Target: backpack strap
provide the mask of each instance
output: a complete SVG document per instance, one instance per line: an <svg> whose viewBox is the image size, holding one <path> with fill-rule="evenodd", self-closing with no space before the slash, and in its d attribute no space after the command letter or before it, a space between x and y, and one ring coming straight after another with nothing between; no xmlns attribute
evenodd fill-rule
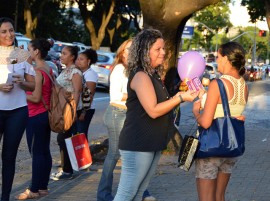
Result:
<svg viewBox="0 0 270 201"><path fill-rule="evenodd" d="M55 81L56 81L54 77L50 75L52 74L48 73L47 69L46 69L42 67L38 69L42 71L50 78L50 79L53 85L54 84L55 86ZM41 94L41 99L46 110L49 111L50 111L50 110L44 99L42 95Z"/></svg>
<svg viewBox="0 0 270 201"><path fill-rule="evenodd" d="M50 74L47 70L48 69L46 69L42 67L42 68L39 69L46 73L48 77L49 77L53 84L55 84L56 80L55 77Z"/></svg>

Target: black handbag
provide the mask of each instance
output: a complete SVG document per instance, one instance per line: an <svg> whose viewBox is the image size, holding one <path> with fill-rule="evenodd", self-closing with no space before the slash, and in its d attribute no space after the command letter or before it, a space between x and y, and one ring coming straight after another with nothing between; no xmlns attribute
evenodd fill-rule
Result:
<svg viewBox="0 0 270 201"><path fill-rule="evenodd" d="M197 158L218 157L235 157L243 155L245 148L245 132L244 121L239 120L233 117L231 117L230 112L227 95L225 89L223 82L219 79L217 79L218 84L222 101L223 108L224 112L224 117L214 119L211 125L207 130L199 126L198 128L199 134L198 138L199 140L199 146L196 155Z"/></svg>
<svg viewBox="0 0 270 201"><path fill-rule="evenodd" d="M193 136L185 135L185 136L181 145L181 148L179 153L178 162L178 166L181 170L182 169L186 171L189 171L193 163L195 154L197 150L198 145L198 139Z"/></svg>
<svg viewBox="0 0 270 201"><path fill-rule="evenodd" d="M87 86L86 81L84 77L84 74L82 77L83 81L82 86L82 95L81 93L82 104L83 110L87 110L91 108L91 105L93 97L91 92L90 90Z"/></svg>

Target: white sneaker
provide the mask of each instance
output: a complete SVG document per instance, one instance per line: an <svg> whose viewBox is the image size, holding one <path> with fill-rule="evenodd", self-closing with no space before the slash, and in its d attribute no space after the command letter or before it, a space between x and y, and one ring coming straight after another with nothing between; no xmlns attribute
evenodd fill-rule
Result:
<svg viewBox="0 0 270 201"><path fill-rule="evenodd" d="M152 196L147 196L149 197L146 197L142 200L145 201L157 201L157 199L156 198Z"/></svg>
<svg viewBox="0 0 270 201"><path fill-rule="evenodd" d="M60 180L73 179L73 174L71 173L66 173L62 171L60 171L56 173L52 173L50 179L57 181Z"/></svg>

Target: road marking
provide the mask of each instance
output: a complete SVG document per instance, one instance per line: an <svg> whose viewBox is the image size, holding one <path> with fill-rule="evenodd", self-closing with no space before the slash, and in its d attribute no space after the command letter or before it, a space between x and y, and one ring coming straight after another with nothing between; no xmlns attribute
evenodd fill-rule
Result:
<svg viewBox="0 0 270 201"><path fill-rule="evenodd" d="M109 100L111 98L109 97L101 97L99 98L94 98L94 101L102 101Z"/></svg>

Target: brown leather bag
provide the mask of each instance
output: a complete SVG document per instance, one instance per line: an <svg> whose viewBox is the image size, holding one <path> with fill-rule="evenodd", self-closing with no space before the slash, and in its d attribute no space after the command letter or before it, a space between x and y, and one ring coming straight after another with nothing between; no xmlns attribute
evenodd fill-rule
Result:
<svg viewBox="0 0 270 201"><path fill-rule="evenodd" d="M51 80L53 84L52 85L52 91L50 101L50 108L46 105L44 100L42 96L42 100L44 104L48 111L49 117L49 123L52 131L57 133L61 133L66 131L70 129L75 120L76 116L76 102L74 98L72 93L65 90L62 86L58 84L54 77L50 75L47 71L43 70L49 77Z"/></svg>

